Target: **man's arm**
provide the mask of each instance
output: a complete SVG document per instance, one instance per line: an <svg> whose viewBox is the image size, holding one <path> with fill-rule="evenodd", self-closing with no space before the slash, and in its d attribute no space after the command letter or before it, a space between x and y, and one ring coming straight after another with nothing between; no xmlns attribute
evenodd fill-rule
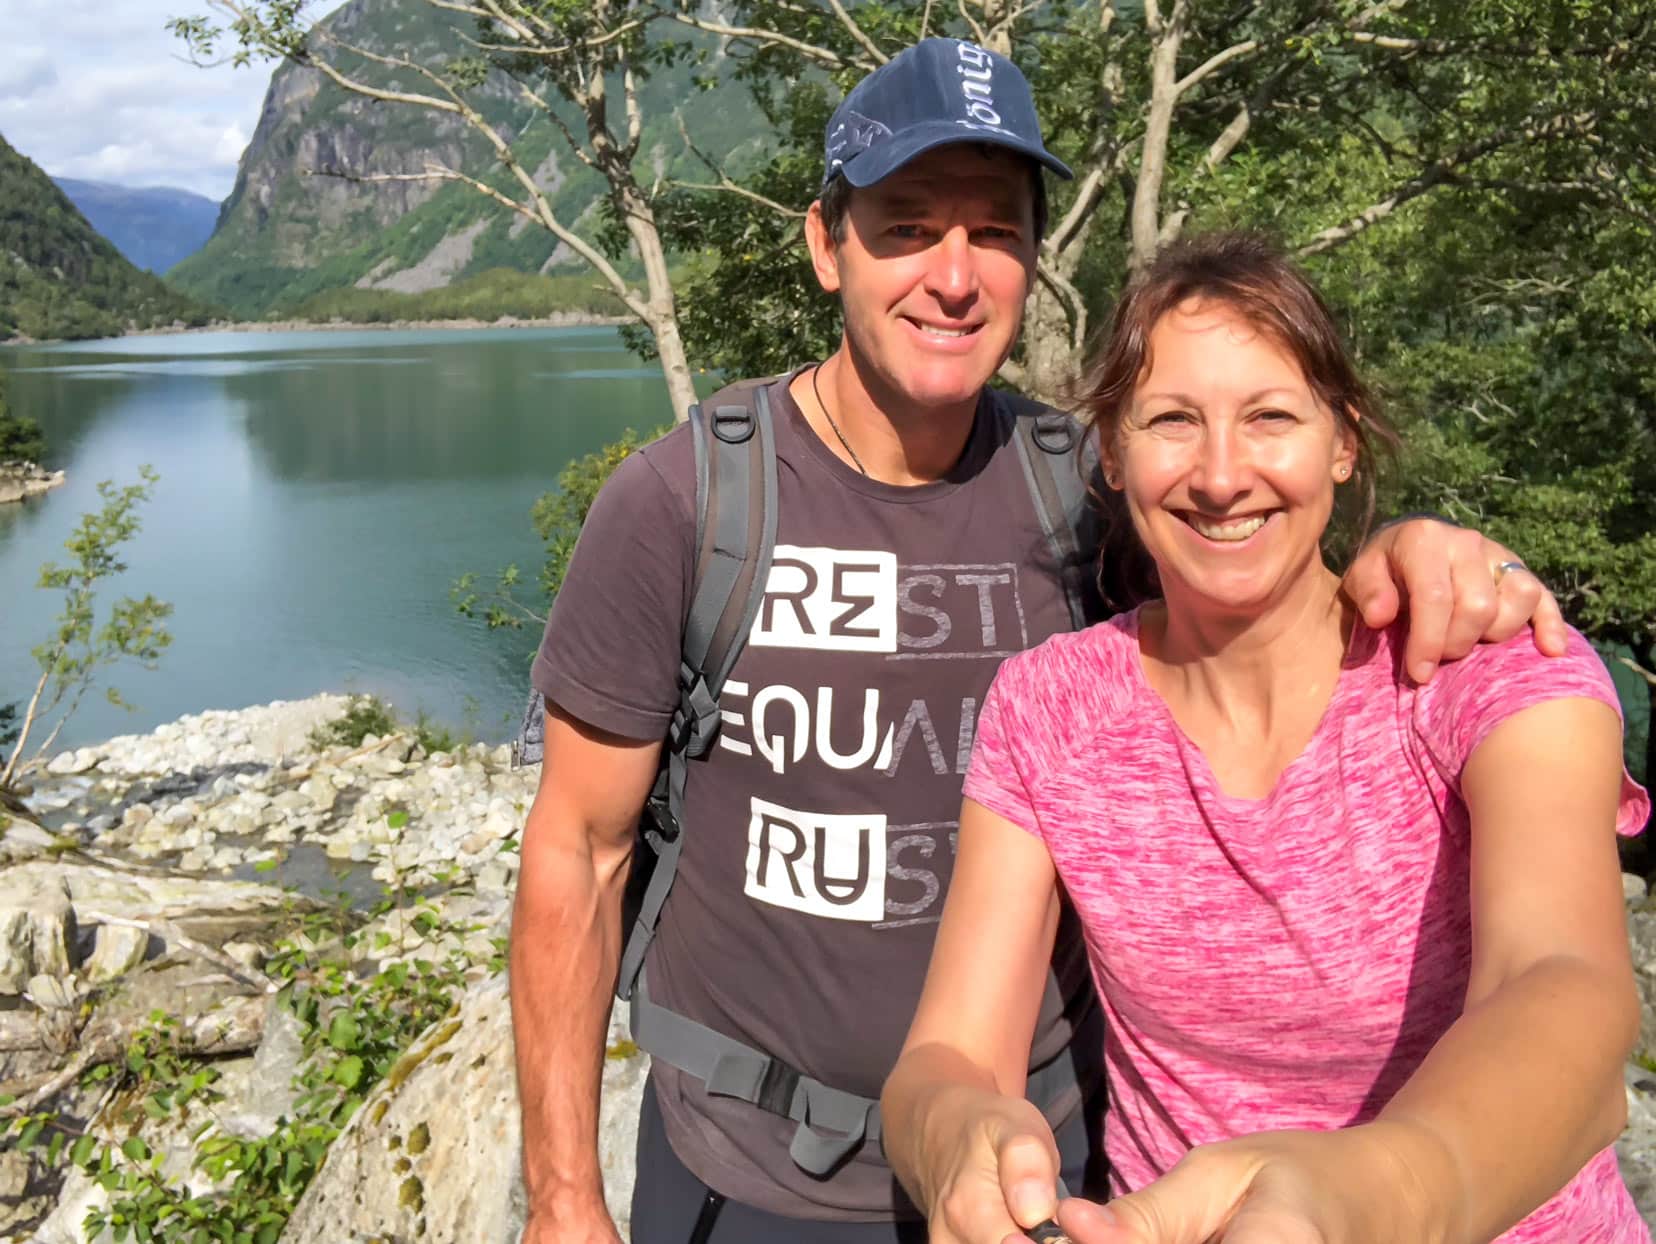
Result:
<svg viewBox="0 0 1656 1244"><path fill-rule="evenodd" d="M1406 601L1409 616L1404 668L1417 683L1427 683L1442 661L1463 658L1478 642L1502 642L1530 623L1538 650L1549 656L1562 656L1566 647L1566 626L1556 601L1537 576L1525 569L1497 572L1497 567L1522 563L1511 551L1475 531L1430 518L1412 518L1383 526L1361 549L1344 577L1344 588L1369 627L1381 630L1397 619Z"/></svg>
<svg viewBox="0 0 1656 1244"><path fill-rule="evenodd" d="M621 903L637 820L656 773L660 742L633 740L588 726L548 703L543 771L525 826L510 945L510 990L523 1128L524 1171L531 1213L520 1244L617 1244L618 1237L605 1207L597 1150L599 1083L621 944Z"/></svg>

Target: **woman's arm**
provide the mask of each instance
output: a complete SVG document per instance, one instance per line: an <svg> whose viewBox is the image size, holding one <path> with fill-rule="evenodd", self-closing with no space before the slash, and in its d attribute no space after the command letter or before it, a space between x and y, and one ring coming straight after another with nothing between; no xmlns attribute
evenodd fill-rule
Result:
<svg viewBox="0 0 1656 1244"><path fill-rule="evenodd" d="M933 1244L996 1244L1053 1213L1059 1162L1051 1131L1039 1111L1022 1098L1028 1061L1058 921L1059 905L1054 868L1043 842L1004 818L967 799L960 818L957 859L923 993L903 1050L881 1096L885 1153L906 1188L929 1216Z"/></svg>
<svg viewBox="0 0 1656 1244"><path fill-rule="evenodd" d="M1462 792L1472 819L1471 897L1473 960L1465 1011L1379 1118L1414 1128L1421 1148L1419 1166L1443 1179L1441 1239L1484 1241L1518 1220L1562 1186L1596 1153L1614 1140L1626 1122L1622 1065L1638 1034L1639 1010L1628 946L1614 830L1622 775L1621 727L1611 706L1578 697L1537 704L1507 719L1474 751L1463 773Z"/></svg>
<svg viewBox="0 0 1656 1244"><path fill-rule="evenodd" d="M1614 709L1594 699L1572 698L1538 703L1507 718L1474 750L1463 771L1462 793L1471 815L1472 968L1464 1011L1373 1123L1332 1132L1277 1132L1200 1147L1164 1178L1107 1208L1067 1201L1060 1219L1077 1244L1198 1244L1214 1238L1228 1244L1393 1244L1484 1244L1544 1202L1617 1135L1624 1122L1623 1061L1636 1038L1639 1015L1625 927L1614 831L1622 776L1620 728Z"/></svg>

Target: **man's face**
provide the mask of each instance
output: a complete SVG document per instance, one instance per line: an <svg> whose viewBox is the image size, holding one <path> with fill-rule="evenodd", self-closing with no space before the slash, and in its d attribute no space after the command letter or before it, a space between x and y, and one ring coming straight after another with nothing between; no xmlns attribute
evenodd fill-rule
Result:
<svg viewBox="0 0 1656 1244"><path fill-rule="evenodd" d="M949 145L924 154L874 186L852 191L844 241L830 239L814 206L808 233L819 281L842 298L846 335L866 383L923 409L972 401L1010 352L1018 332L1036 258L1031 180L1025 159L1008 151L974 145Z"/></svg>

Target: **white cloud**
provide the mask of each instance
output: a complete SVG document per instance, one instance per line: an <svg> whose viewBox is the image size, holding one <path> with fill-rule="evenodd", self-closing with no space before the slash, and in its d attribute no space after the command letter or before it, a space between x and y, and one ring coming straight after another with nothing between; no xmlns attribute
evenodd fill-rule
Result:
<svg viewBox="0 0 1656 1244"><path fill-rule="evenodd" d="M237 161L256 124L273 65L198 67L185 60L183 44L164 27L168 18L208 12L207 0L0 0L0 31L28 31L28 42L9 44L0 55L0 135L51 174L136 185L171 185L222 199L233 186Z"/></svg>

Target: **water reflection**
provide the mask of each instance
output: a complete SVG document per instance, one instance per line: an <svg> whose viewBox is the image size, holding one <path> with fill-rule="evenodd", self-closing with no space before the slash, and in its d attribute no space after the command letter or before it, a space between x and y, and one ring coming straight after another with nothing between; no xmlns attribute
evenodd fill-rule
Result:
<svg viewBox="0 0 1656 1244"><path fill-rule="evenodd" d="M95 505L98 479L133 480L141 463L153 463L162 477L116 592L150 592L175 604L174 643L156 672L122 671L112 680L141 710L130 716L90 698L63 737L66 744L149 727L184 713L352 688L386 695L409 713L422 707L450 726L473 725L484 738L503 738L520 703L534 636L492 637L454 614L446 593L453 577L515 561L531 572L542 557L526 512L569 460L617 438L626 427L652 429L668 421L664 388L655 369L632 364L612 329L187 335L0 350L15 410L39 418L69 483L29 506L0 508L0 702L20 698L34 682L29 647L41 639L59 602L31 588L41 561L56 558L78 515Z"/></svg>

